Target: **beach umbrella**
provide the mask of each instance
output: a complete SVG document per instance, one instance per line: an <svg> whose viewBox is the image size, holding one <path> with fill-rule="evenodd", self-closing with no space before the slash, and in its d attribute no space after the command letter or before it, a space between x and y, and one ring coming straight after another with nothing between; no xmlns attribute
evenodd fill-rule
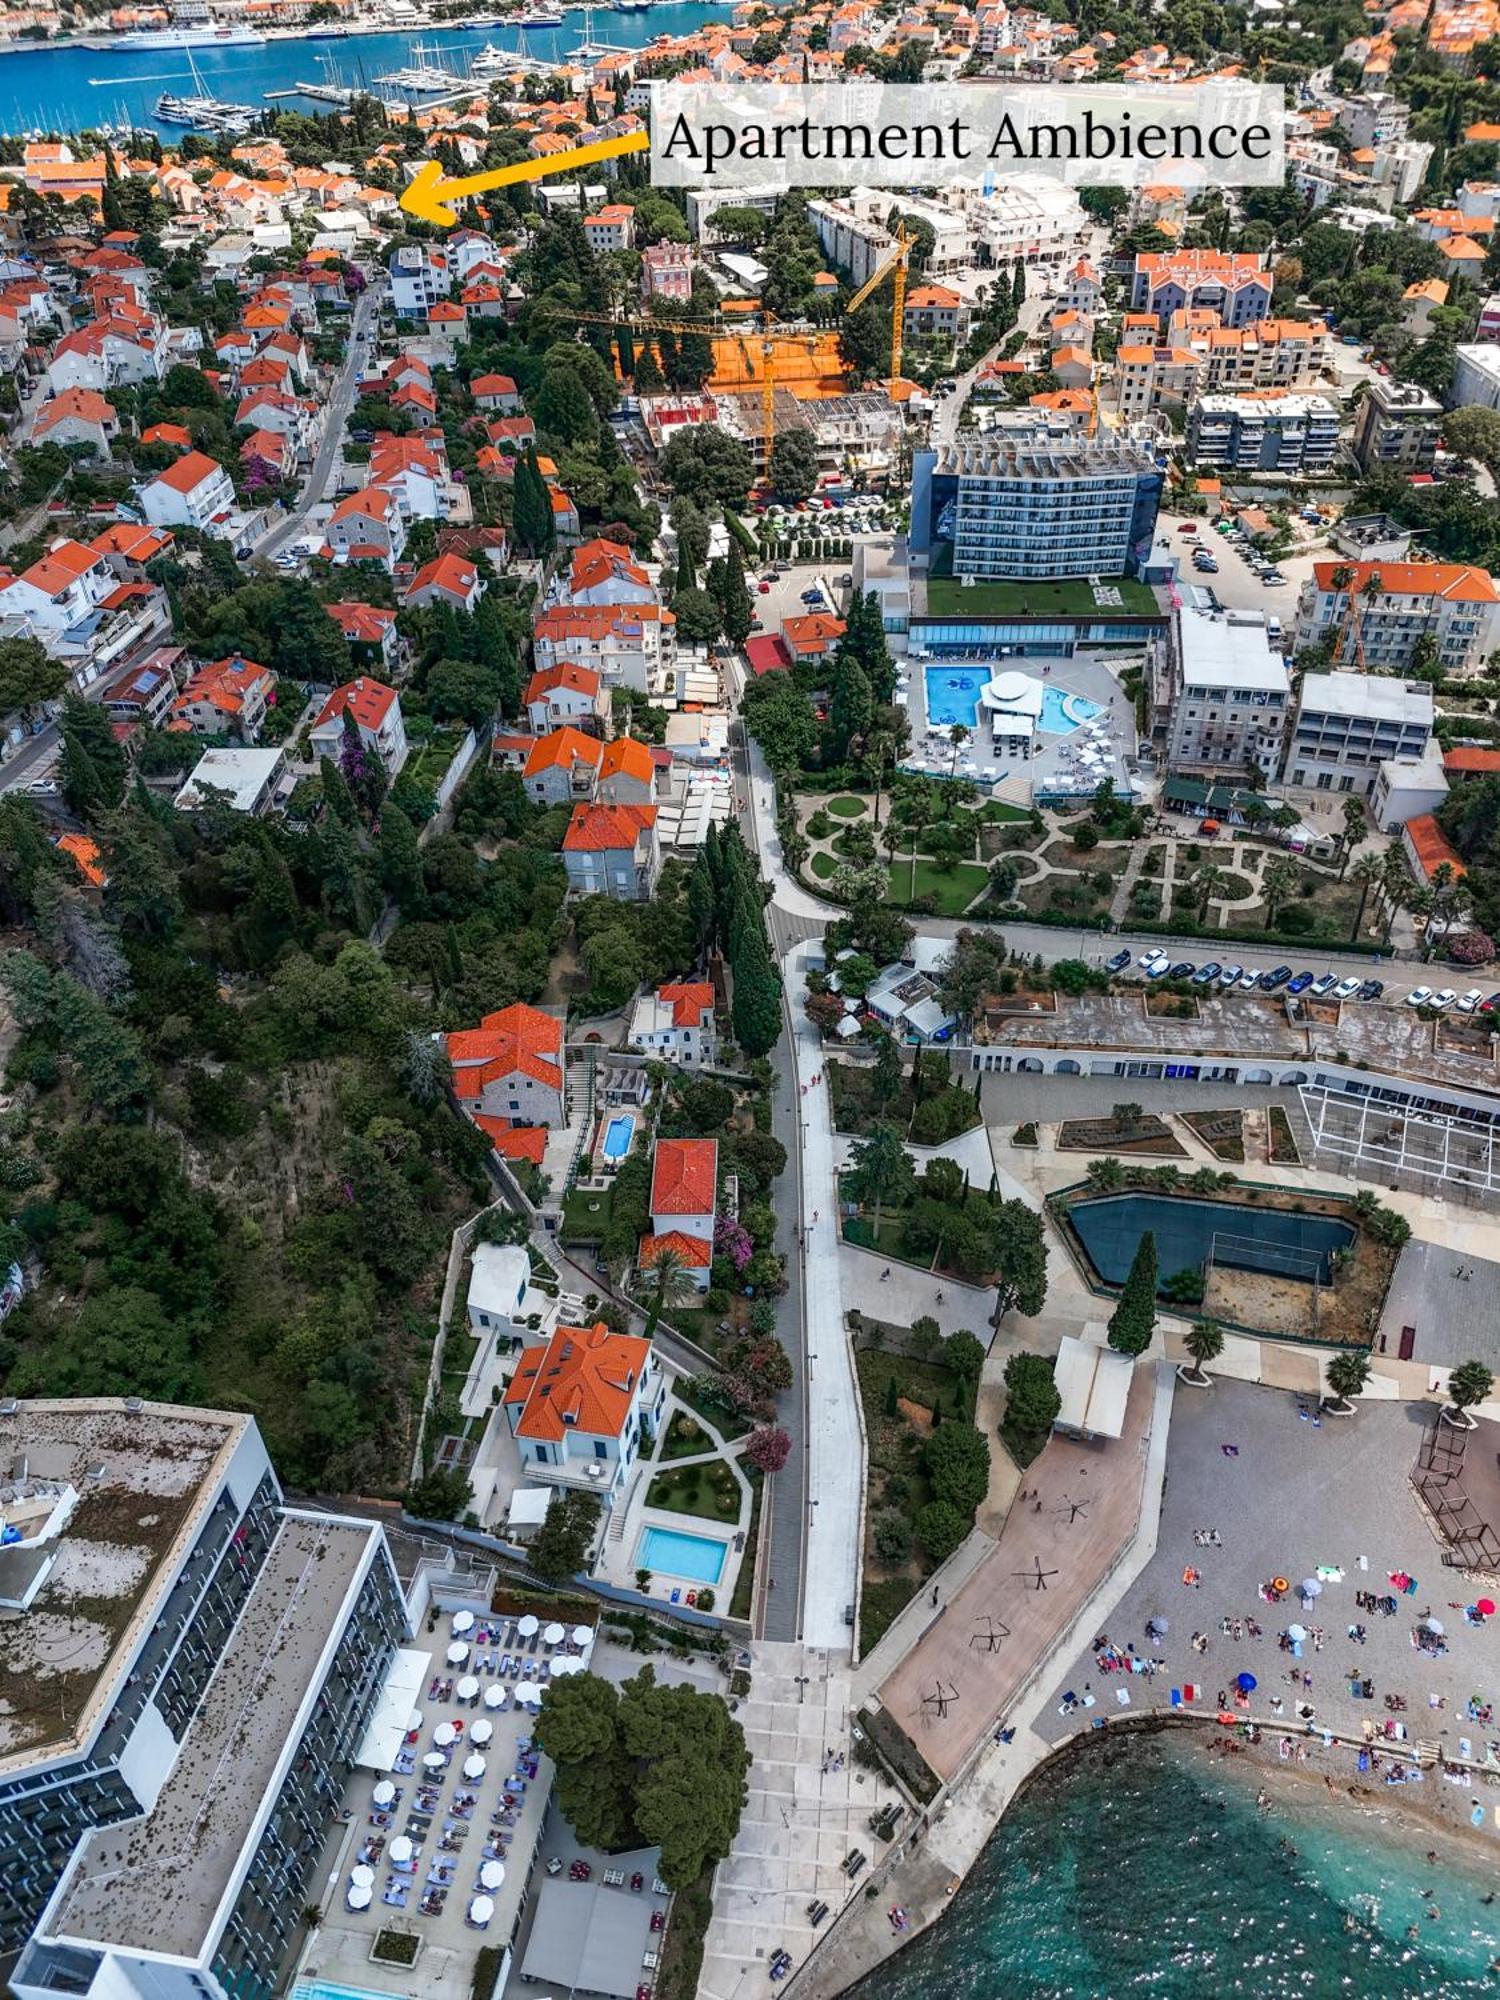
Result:
<svg viewBox="0 0 1500 2000"><path fill-rule="evenodd" d="M482 1754L475 1752L466 1757L463 1767L463 1775L467 1780L476 1781L483 1776L487 1768L487 1760Z"/></svg>
<svg viewBox="0 0 1500 2000"><path fill-rule="evenodd" d="M1481 1615L1488 1616L1494 1615L1496 1611L1496 1604L1494 1600L1486 1597L1478 1600L1475 1608Z"/></svg>
<svg viewBox="0 0 1500 2000"><path fill-rule="evenodd" d="M477 1699L479 1692L479 1681L473 1676L466 1675L458 1681L455 1691L455 1697L461 1701L471 1701Z"/></svg>
<svg viewBox="0 0 1500 2000"><path fill-rule="evenodd" d="M442 1770L446 1765L446 1759L441 1752L435 1750L426 1754L423 1759L424 1767L430 1771Z"/></svg>
<svg viewBox="0 0 1500 2000"><path fill-rule="evenodd" d="M522 1701L527 1707L539 1707L542 1700L542 1688L535 1683L523 1683L516 1690L518 1700Z"/></svg>
<svg viewBox="0 0 1500 2000"><path fill-rule="evenodd" d="M466 1635L473 1630L475 1623L474 1613L463 1609L454 1615L452 1621L452 1631L455 1637L460 1637Z"/></svg>
<svg viewBox="0 0 1500 2000"><path fill-rule="evenodd" d="M400 1835L391 1841L388 1851L388 1858L393 1864L404 1865L412 1859L413 1851L413 1843L407 1835Z"/></svg>
<svg viewBox="0 0 1500 2000"><path fill-rule="evenodd" d="M372 1884L375 1878L373 1868L367 1864L360 1863L354 1866L351 1871L350 1881L355 1887L367 1887Z"/></svg>
<svg viewBox="0 0 1500 2000"><path fill-rule="evenodd" d="M470 1740L477 1747L487 1746L493 1735L493 1726L491 1722L482 1718L473 1724L470 1733Z"/></svg>
<svg viewBox="0 0 1500 2000"><path fill-rule="evenodd" d="M1165 1636L1169 1629L1169 1621L1164 1615L1154 1614L1146 1621L1146 1632L1153 1637Z"/></svg>
<svg viewBox="0 0 1500 2000"><path fill-rule="evenodd" d="M468 1915L469 1921L477 1926L487 1925L493 1914L493 1901L488 1895L476 1895L470 1902Z"/></svg>
<svg viewBox="0 0 1500 2000"><path fill-rule="evenodd" d="M594 1635L594 1627L581 1624L574 1627L572 1633L573 1643L580 1647L586 1646Z"/></svg>
<svg viewBox="0 0 1500 2000"><path fill-rule="evenodd" d="M1236 1683L1240 1691L1247 1694L1255 1689L1258 1684L1255 1676L1247 1672L1241 1672L1237 1677Z"/></svg>
<svg viewBox="0 0 1500 2000"><path fill-rule="evenodd" d="M458 1733L451 1722L443 1722L437 1726L434 1732L434 1741L439 1749L445 1749L450 1747L455 1743Z"/></svg>
<svg viewBox="0 0 1500 2000"><path fill-rule="evenodd" d="M555 1646L561 1643L565 1636L565 1627L556 1621L548 1624L542 1635L545 1643L549 1646Z"/></svg>
<svg viewBox="0 0 1500 2000"><path fill-rule="evenodd" d="M503 1686L492 1686L486 1689L484 1697L484 1703L487 1709L498 1710L505 1707L507 1698L507 1691Z"/></svg>
<svg viewBox="0 0 1500 2000"><path fill-rule="evenodd" d="M449 1666L459 1666L466 1662L469 1656L470 1648L466 1642L456 1641L447 1648L446 1661Z"/></svg>
<svg viewBox="0 0 1500 2000"><path fill-rule="evenodd" d="M1443 1636L1445 1629L1442 1621L1434 1617L1429 1617L1421 1621L1422 1629L1436 1636Z"/></svg>
<svg viewBox="0 0 1500 2000"><path fill-rule="evenodd" d="M527 1614L518 1619L517 1630L520 1637L527 1638L534 1636L539 1629L540 1621L535 1615Z"/></svg>
<svg viewBox="0 0 1500 2000"><path fill-rule="evenodd" d="M585 1662L576 1655L563 1657L551 1662L551 1672L553 1677L569 1677L588 1671Z"/></svg>
<svg viewBox="0 0 1500 2000"><path fill-rule="evenodd" d="M375 1786L372 1793L372 1800L375 1805L381 1808L388 1806L393 1802L395 1795L395 1786L391 1780L386 1779L378 1782Z"/></svg>
<svg viewBox="0 0 1500 2000"><path fill-rule="evenodd" d="M1323 1586L1316 1578L1305 1578L1299 1586L1299 1594L1305 1600L1313 1600L1322 1594Z"/></svg>
<svg viewBox="0 0 1500 2000"><path fill-rule="evenodd" d="M346 1899L347 1907L352 1911L362 1911L370 1907L374 1891L370 1885L356 1885L349 1888Z"/></svg>
<svg viewBox="0 0 1500 2000"><path fill-rule="evenodd" d="M1300 1643L1306 1639L1306 1629L1300 1624L1292 1624L1287 1629L1287 1637L1295 1643Z"/></svg>
<svg viewBox="0 0 1500 2000"><path fill-rule="evenodd" d="M488 1860L481 1867L479 1880L483 1890L492 1892L500 1888L504 1882L506 1870L504 1864L497 1860Z"/></svg>

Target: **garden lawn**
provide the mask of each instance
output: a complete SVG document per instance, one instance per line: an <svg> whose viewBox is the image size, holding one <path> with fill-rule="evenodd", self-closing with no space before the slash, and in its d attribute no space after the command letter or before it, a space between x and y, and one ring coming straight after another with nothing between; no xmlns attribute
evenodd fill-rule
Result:
<svg viewBox="0 0 1500 2000"><path fill-rule="evenodd" d="M1118 593L1118 602L1102 602L1087 578L1016 582L994 581L965 585L950 578L929 577L927 584L928 613L932 616L1045 616L1049 614L1114 616L1157 615L1159 608L1151 588L1133 579L1111 578L1101 587L1107 599L1111 592Z"/></svg>
<svg viewBox="0 0 1500 2000"><path fill-rule="evenodd" d="M666 1471L653 1478L647 1491L647 1506L689 1515L726 1526L737 1524L742 1498L738 1482L725 1462L718 1461ZM721 1500L731 1501L733 1505L720 1505Z"/></svg>
<svg viewBox="0 0 1500 2000"><path fill-rule="evenodd" d="M829 814L840 818L855 819L864 815L868 809L866 802L851 795L839 795L826 800L824 808Z"/></svg>
<svg viewBox="0 0 1500 2000"><path fill-rule="evenodd" d="M563 1220L559 1238L565 1243L598 1240L610 1226L612 1206L612 1190L587 1190L574 1188L565 1194L563 1204Z"/></svg>
<svg viewBox="0 0 1500 2000"><path fill-rule="evenodd" d="M820 881L828 880L835 872L839 864L836 857L822 850L814 850L810 856L809 865L812 873Z"/></svg>
<svg viewBox="0 0 1500 2000"><path fill-rule="evenodd" d="M910 857L897 859L890 867L890 885L886 900L895 907L907 907L913 898L933 897L937 915L960 916L988 886L987 870L975 863L959 862L950 870L944 871L931 862L919 859L915 871L915 892Z"/></svg>

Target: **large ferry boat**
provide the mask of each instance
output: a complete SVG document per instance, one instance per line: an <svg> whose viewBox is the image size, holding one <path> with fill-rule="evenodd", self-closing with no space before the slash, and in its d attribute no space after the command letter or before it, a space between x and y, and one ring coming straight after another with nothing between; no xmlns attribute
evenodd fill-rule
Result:
<svg viewBox="0 0 1500 2000"><path fill-rule="evenodd" d="M208 17L205 10L201 17L174 16L170 25L162 29L134 31L113 39L107 46L115 49L174 50L205 47L263 46L268 39L264 33L247 25L218 22Z"/></svg>
<svg viewBox="0 0 1500 2000"><path fill-rule="evenodd" d="M557 28L563 25L563 15L561 9L545 0L537 0L537 4L530 5L518 15L511 17L511 25L523 30L539 30Z"/></svg>

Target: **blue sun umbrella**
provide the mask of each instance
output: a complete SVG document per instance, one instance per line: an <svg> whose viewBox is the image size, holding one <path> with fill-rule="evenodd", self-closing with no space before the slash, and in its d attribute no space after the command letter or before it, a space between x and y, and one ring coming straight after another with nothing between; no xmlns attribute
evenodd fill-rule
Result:
<svg viewBox="0 0 1500 2000"><path fill-rule="evenodd" d="M1247 1694L1255 1689L1258 1683L1255 1676L1247 1672L1242 1672L1237 1677L1236 1684L1240 1691Z"/></svg>

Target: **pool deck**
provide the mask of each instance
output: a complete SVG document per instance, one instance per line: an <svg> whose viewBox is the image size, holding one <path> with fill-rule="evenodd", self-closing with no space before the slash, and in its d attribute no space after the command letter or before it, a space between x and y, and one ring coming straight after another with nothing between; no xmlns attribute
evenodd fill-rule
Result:
<svg viewBox="0 0 1500 2000"><path fill-rule="evenodd" d="M1080 653L1072 658L1055 660L1011 656L984 661L920 661L913 655L904 663L909 673L907 693L914 745L905 767L914 769L917 758L936 759L941 770L946 771L951 753L945 733L952 723L933 719L928 708L927 674L933 672L965 678L976 677L974 707L977 711L977 691L999 672L1021 671L1039 682L1044 689L1083 697L1100 712L1094 719L1106 725L1114 758L1098 775L1111 775L1122 796L1131 789L1124 759L1135 751L1134 714L1116 679L1118 667L1131 663L1135 656ZM990 747L990 733L982 717L972 721L967 713L956 718L976 730L973 742L965 745L960 757L960 775L966 762L981 772L993 765L998 777L981 783L1024 780L1038 793L1072 792L1084 797L1098 779L1085 780L1065 754L1078 725L1062 733L1042 730L1035 736L1031 760L996 758ZM928 745L928 731L936 733L942 741Z"/></svg>

